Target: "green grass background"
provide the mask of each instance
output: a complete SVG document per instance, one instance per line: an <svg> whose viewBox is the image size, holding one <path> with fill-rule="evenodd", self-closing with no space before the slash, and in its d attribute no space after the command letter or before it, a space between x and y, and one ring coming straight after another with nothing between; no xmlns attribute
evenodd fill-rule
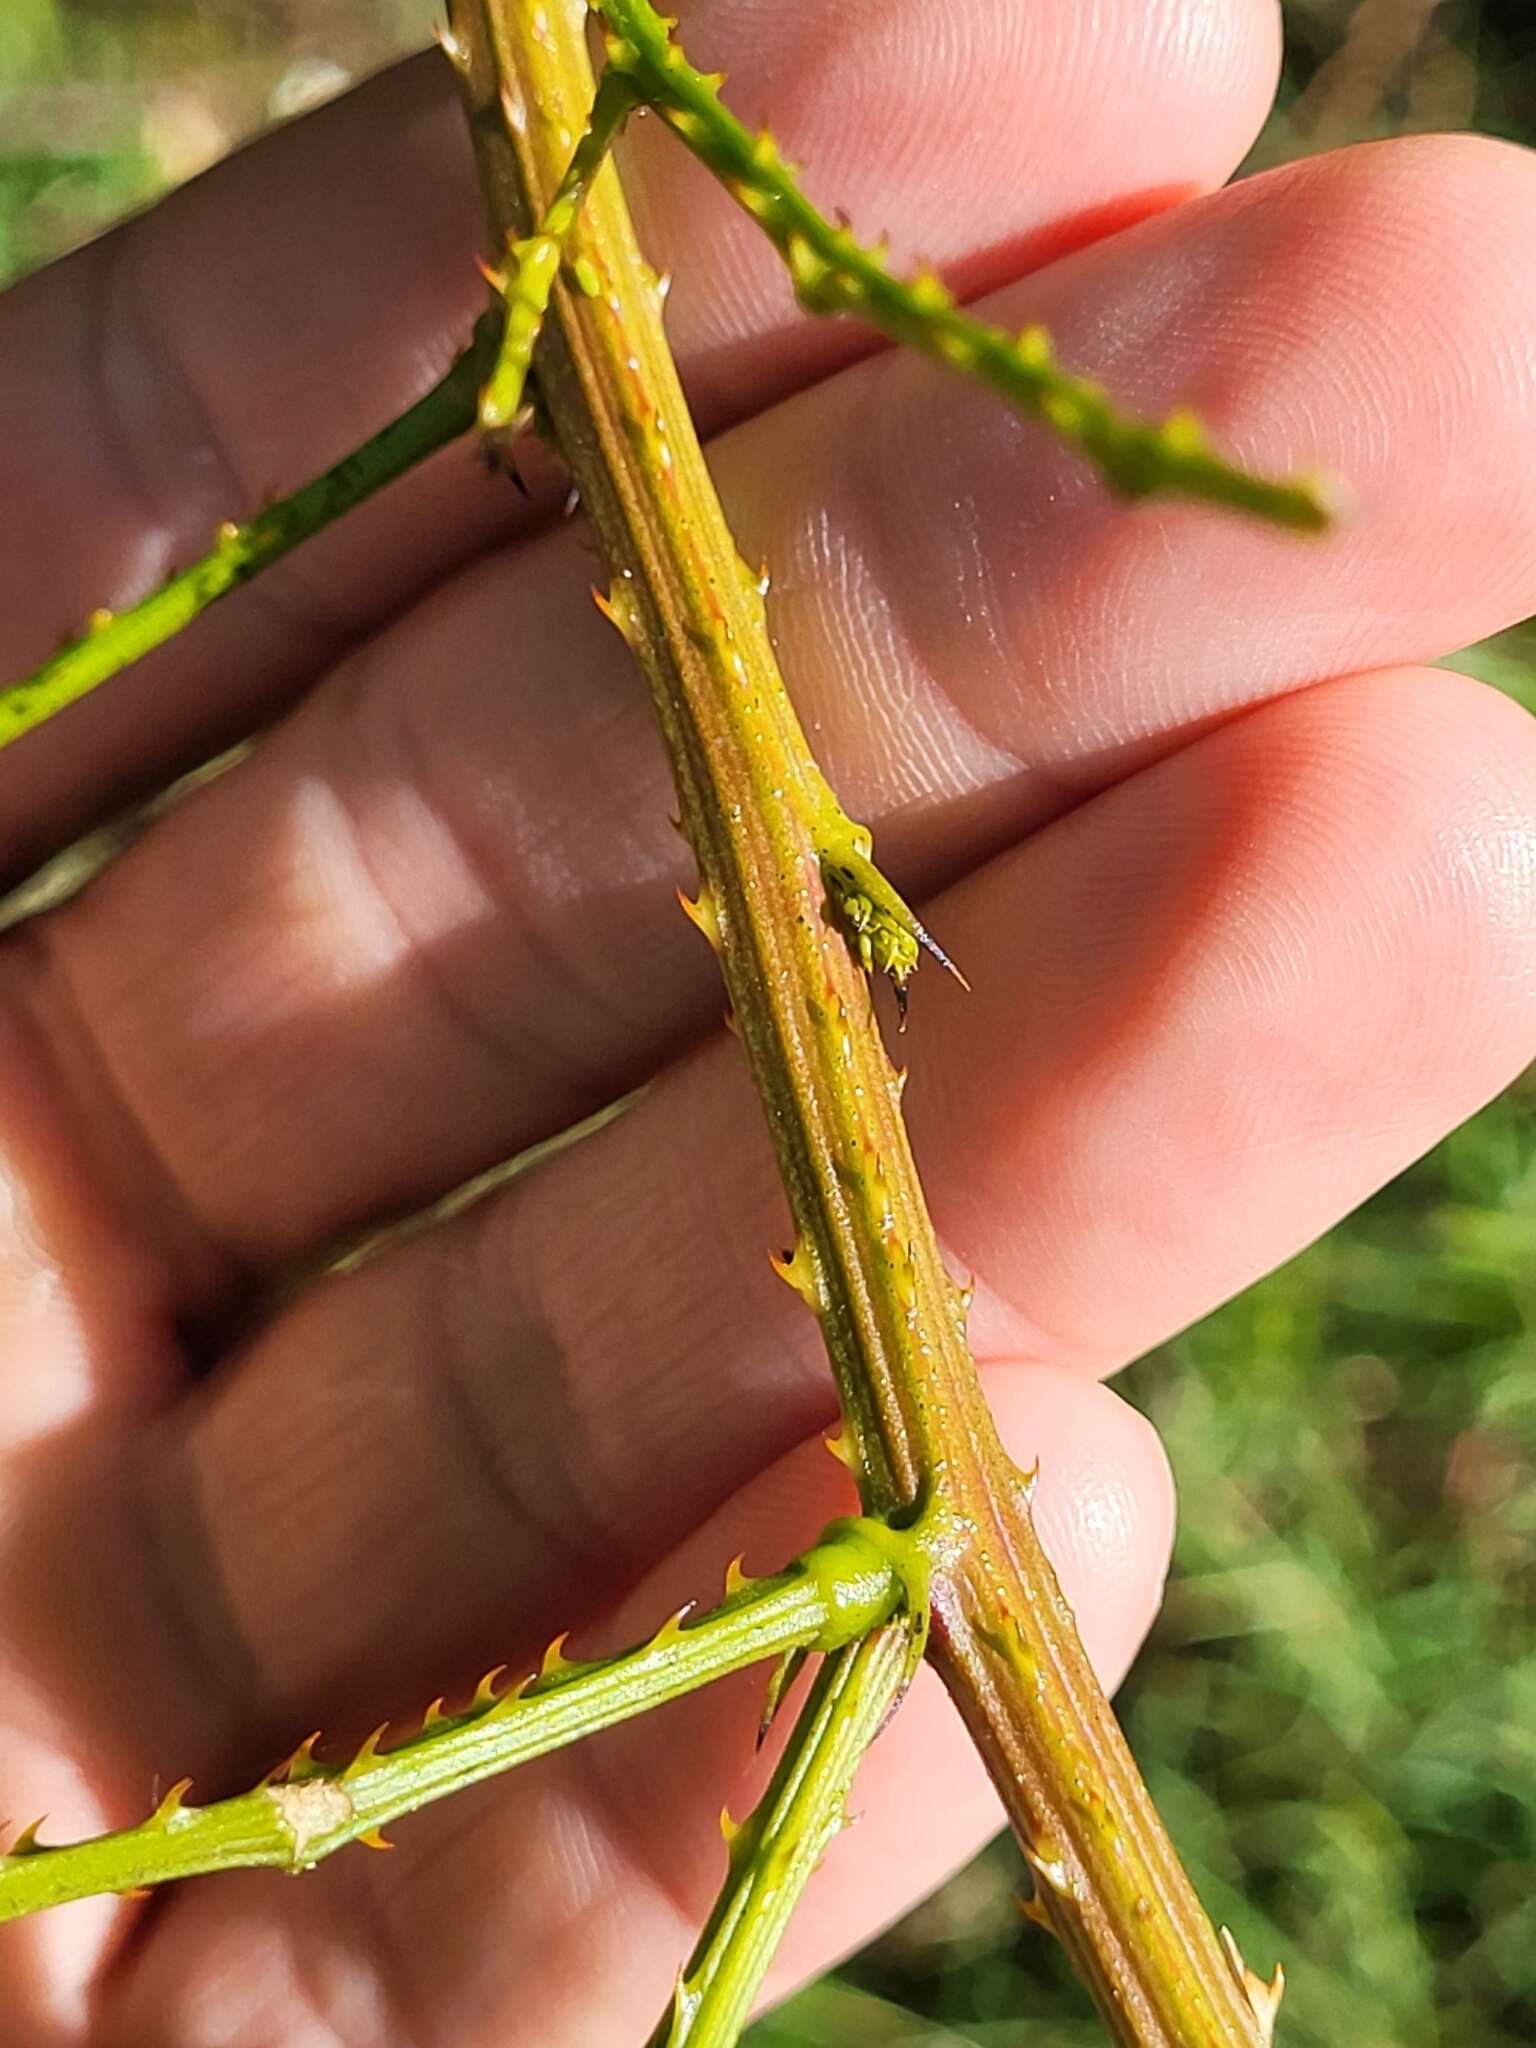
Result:
<svg viewBox="0 0 1536 2048"><path fill-rule="evenodd" d="M1126 1375L1120 1385L1164 1430L1179 1481L1183 1521L1166 1610L1120 1698L1130 1736L1204 1895L1260 1969L1283 1956L1292 1980L1280 2032L1288 2048L1513 2048L1536 2041L1536 1271L1536 1089L1529 1076L1307 1253ZM196 170L242 137L419 41L431 12L424 0L5 0L0 9L0 280L21 273ZM1052 1947L1016 1914L1017 1859L1004 1842L841 1972L758 2025L753 2048L1088 2048L1102 2037ZM1253 161L1261 165L1366 135L1453 125L1536 141L1536 7L1531 1L1289 0L1286 87ZM1526 624L1458 661L1536 708L1536 626Z"/></svg>

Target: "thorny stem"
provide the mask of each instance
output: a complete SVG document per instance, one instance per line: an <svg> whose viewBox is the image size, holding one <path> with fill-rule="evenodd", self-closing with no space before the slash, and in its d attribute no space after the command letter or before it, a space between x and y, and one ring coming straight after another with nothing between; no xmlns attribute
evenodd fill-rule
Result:
<svg viewBox="0 0 1536 2048"><path fill-rule="evenodd" d="M906 281L892 274L881 250L860 245L849 231L825 219L798 189L795 173L767 131L754 136L721 104L721 77L697 72L670 34L675 26L644 0L594 0L609 27L607 79L622 74L765 231L787 263L802 307L814 313L858 316L897 342L917 349L993 389L1017 409L1044 422L1089 460L1113 488L1130 497L1180 495L1232 507L1302 532L1322 532L1333 518L1327 495L1315 480L1262 478L1225 461L1210 448L1198 418L1183 411L1158 424L1122 414L1099 385L1061 369L1044 328L1030 327L1018 335L965 314L932 271Z"/></svg>
<svg viewBox="0 0 1536 2048"><path fill-rule="evenodd" d="M649 1643L607 1660L574 1663L563 1658L564 1636L552 1644L538 1673L498 1689L503 1669L486 1674L467 1710L448 1717L435 1702L414 1739L382 1749L386 1729L377 1730L346 1765L317 1762L312 1736L274 1776L247 1794L202 1806L187 1804L185 1781L139 1826L74 1844L42 1847L28 1828L0 1861L0 1922L80 1898L248 1866L304 1871L353 1841L382 1847L382 1827L430 1803L644 1712L765 1658L798 1651L838 1652L901 1613L922 1611L925 1561L912 1540L855 1519L832 1524L805 1557L770 1579L747 1580L733 1566L724 1603L701 1619L673 1616Z"/></svg>
<svg viewBox="0 0 1536 2048"><path fill-rule="evenodd" d="M589 185L638 99L634 83L617 71L605 75L595 99L589 124L575 151L553 201L534 234L509 241L505 270L488 272L488 280L506 303L506 321L496 364L479 397L479 424L490 435L514 428L520 420L534 349L548 309L551 292ZM589 276L585 285L595 292L597 285Z"/></svg>
<svg viewBox="0 0 1536 2048"><path fill-rule="evenodd" d="M127 610L94 614L83 637L60 651L31 676L0 690L0 749L47 721L182 631L205 610L246 583L295 547L474 427L478 393L494 359L502 320L490 313L478 323L473 340L440 381L412 407L325 472L243 524L225 523L209 553Z"/></svg>
<svg viewBox="0 0 1536 2048"><path fill-rule="evenodd" d="M868 989L828 901L827 835L851 830L812 760L776 666L759 590L726 531L662 332L659 296L638 252L612 164L594 178L569 253L598 291L554 288L555 323L535 357L540 394L613 572L606 608L637 654L651 689L702 881L695 917L718 947L738 1029L764 1102L796 1228L796 1251L779 1268L819 1315L843 1406L850 1457L868 1514L910 1519L933 1562L932 1651L992 1771L1035 1872L1039 1915L1064 1941L1117 2039L1136 2048L1256 2048L1270 2036L1270 1998L1229 1965L1150 1804L1031 1525L1025 1484L1000 1447L964 1337L965 1298L939 1257L899 1113L899 1087L875 1028ZM526 234L556 193L593 104L582 8L571 0L451 0L448 51L463 79L497 247Z"/></svg>
<svg viewBox="0 0 1536 2048"><path fill-rule="evenodd" d="M788 1919L831 1842L848 1823L847 1799L860 1759L888 1720L922 1656L923 1616L911 1614L826 1658L767 1790L754 1812L739 1826L721 1812L729 1864L722 1892L648 2048L732 2048L748 2021Z"/></svg>

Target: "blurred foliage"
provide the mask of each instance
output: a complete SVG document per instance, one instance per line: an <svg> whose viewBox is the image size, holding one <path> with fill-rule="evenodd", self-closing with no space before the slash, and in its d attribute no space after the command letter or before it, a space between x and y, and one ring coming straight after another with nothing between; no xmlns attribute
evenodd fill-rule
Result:
<svg viewBox="0 0 1536 2048"><path fill-rule="evenodd" d="M404 50L421 45L437 10L431 0L0 0L0 284L87 236L205 167L251 133L327 97Z"/></svg>
<svg viewBox="0 0 1536 2048"><path fill-rule="evenodd" d="M1529 1337L1536 1324L1536 1085L1529 1077L1307 1253L1123 1377L1121 1386L1164 1430L1180 1485L1183 1521L1166 1610L1120 1698L1132 1740L1206 1898L1258 1968L1283 1956L1292 1982L1281 2025L1286 2048L1513 2048L1536 2039L1536 1396ZM5 0L0 10L0 279L31 266L217 157L246 133L330 93L424 35L431 0L95 0ZM843 1971L755 2028L756 2048L1095 2048L1101 2035L1053 1949L1016 1914L1017 1858L1002 1843ZM1361 137L1448 126L1536 139L1536 6L1518 0L1287 0L1288 55L1282 95L1251 168ZM1536 708L1536 627L1527 624L1457 662Z"/></svg>

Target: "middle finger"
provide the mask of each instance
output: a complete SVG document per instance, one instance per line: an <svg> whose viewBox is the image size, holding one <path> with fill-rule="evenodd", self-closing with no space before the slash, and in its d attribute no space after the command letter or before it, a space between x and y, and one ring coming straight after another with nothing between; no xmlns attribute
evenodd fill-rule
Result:
<svg viewBox="0 0 1536 2048"><path fill-rule="evenodd" d="M879 820L897 880L921 890L950 877L1217 715L1340 669L1435 655L1523 614L1536 600L1535 270L1498 253L1536 240L1536 162L1514 150L1449 140L1352 151L1212 196L1079 254L1015 291L1003 310L1049 318L1067 353L1151 408L1187 394L1247 457L1283 465L1309 452L1355 485L1361 509L1339 536L1311 547L1190 508L1126 509L987 399L905 358L867 364L728 437L713 457L743 543L776 563L775 631L815 745L855 813ZM712 1021L719 1001L713 965L669 900L686 869L648 708L621 644L591 611L587 543L570 531L467 575L349 666L244 767L190 803L33 940L41 1010L67 1002L192 1222L209 1242L258 1262L295 1253L342 1226L423 1198L614 1096Z"/></svg>

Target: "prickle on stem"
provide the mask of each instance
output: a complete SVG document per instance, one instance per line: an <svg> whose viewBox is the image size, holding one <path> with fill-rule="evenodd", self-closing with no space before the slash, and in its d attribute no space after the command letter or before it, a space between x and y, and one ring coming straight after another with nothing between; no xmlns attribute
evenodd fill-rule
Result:
<svg viewBox="0 0 1536 2048"><path fill-rule="evenodd" d="M369 1769L378 1757L380 1744L388 1731L390 1725L387 1721L380 1724L370 1732L342 1773L342 1782L353 1778Z"/></svg>
<svg viewBox="0 0 1536 2048"><path fill-rule="evenodd" d="M637 613L633 594L623 582L616 581L607 593L593 585L591 593L596 608L634 651L641 643L641 623Z"/></svg>
<svg viewBox="0 0 1536 2048"><path fill-rule="evenodd" d="M774 1273L800 1297L814 1314L821 1315L825 1306L820 1268L806 1240L802 1239L793 1252L769 1253L769 1262Z"/></svg>
<svg viewBox="0 0 1536 2048"><path fill-rule="evenodd" d="M703 935L717 954L721 951L723 940L716 901L710 888L705 883L696 899L690 899L680 887L676 892L678 904L690 921Z"/></svg>
<svg viewBox="0 0 1536 2048"><path fill-rule="evenodd" d="M1053 1934L1055 1930L1038 1892L1027 1898L1018 1897L1015 1902L1022 1917L1036 1927L1049 1934Z"/></svg>
<svg viewBox="0 0 1536 2048"><path fill-rule="evenodd" d="M1259 2029L1261 2048L1271 2048L1278 2012L1285 1988L1284 1966L1277 1963L1273 1976L1267 1983L1247 1965L1230 1930L1224 1926L1217 1930L1222 1951L1237 1984L1247 2000Z"/></svg>
<svg viewBox="0 0 1536 2048"><path fill-rule="evenodd" d="M857 1454L846 1430L840 1429L837 1433L824 1439L825 1448L845 1469L856 1474L859 1468Z"/></svg>
<svg viewBox="0 0 1536 2048"><path fill-rule="evenodd" d="M682 1636L685 1622L696 1603L689 1601L668 1616L648 1646L650 1652L665 1651Z"/></svg>
<svg viewBox="0 0 1536 2048"><path fill-rule="evenodd" d="M752 1576L745 1573L743 1567L744 1553L738 1553L727 1566L725 1577L725 1596L728 1600L745 1591L756 1582Z"/></svg>
<svg viewBox="0 0 1536 2048"><path fill-rule="evenodd" d="M190 1777L184 1777L169 1788L158 1803L150 1819L150 1825L163 1826L169 1824L179 1814L185 1810L185 1795L191 1789L192 1781Z"/></svg>
<svg viewBox="0 0 1536 2048"><path fill-rule="evenodd" d="M540 1680L557 1678L566 1672L575 1668L574 1662L564 1655L565 1645L569 1639L569 1631L564 1631L555 1637L546 1648L537 1674Z"/></svg>
<svg viewBox="0 0 1536 2048"><path fill-rule="evenodd" d="M440 22L433 25L432 34L435 42L457 74L463 75L467 73L470 61L469 52L461 40L446 23Z"/></svg>
<svg viewBox="0 0 1536 2048"><path fill-rule="evenodd" d="M478 1684L467 1711L471 1715L487 1711L496 1705L501 1696L497 1689L499 1681L504 1677L508 1668L505 1664L499 1664L485 1673Z"/></svg>
<svg viewBox="0 0 1536 2048"><path fill-rule="evenodd" d="M759 1721L756 1739L756 1748L761 1749L769 1735L785 1698L805 1664L807 1653L803 1648L788 1651L778 1660L770 1677Z"/></svg>
<svg viewBox="0 0 1536 2048"><path fill-rule="evenodd" d="M319 1774L321 1767L315 1762L314 1751L323 1731L316 1730L310 1733L287 1758L276 1767L266 1782L300 1783Z"/></svg>

